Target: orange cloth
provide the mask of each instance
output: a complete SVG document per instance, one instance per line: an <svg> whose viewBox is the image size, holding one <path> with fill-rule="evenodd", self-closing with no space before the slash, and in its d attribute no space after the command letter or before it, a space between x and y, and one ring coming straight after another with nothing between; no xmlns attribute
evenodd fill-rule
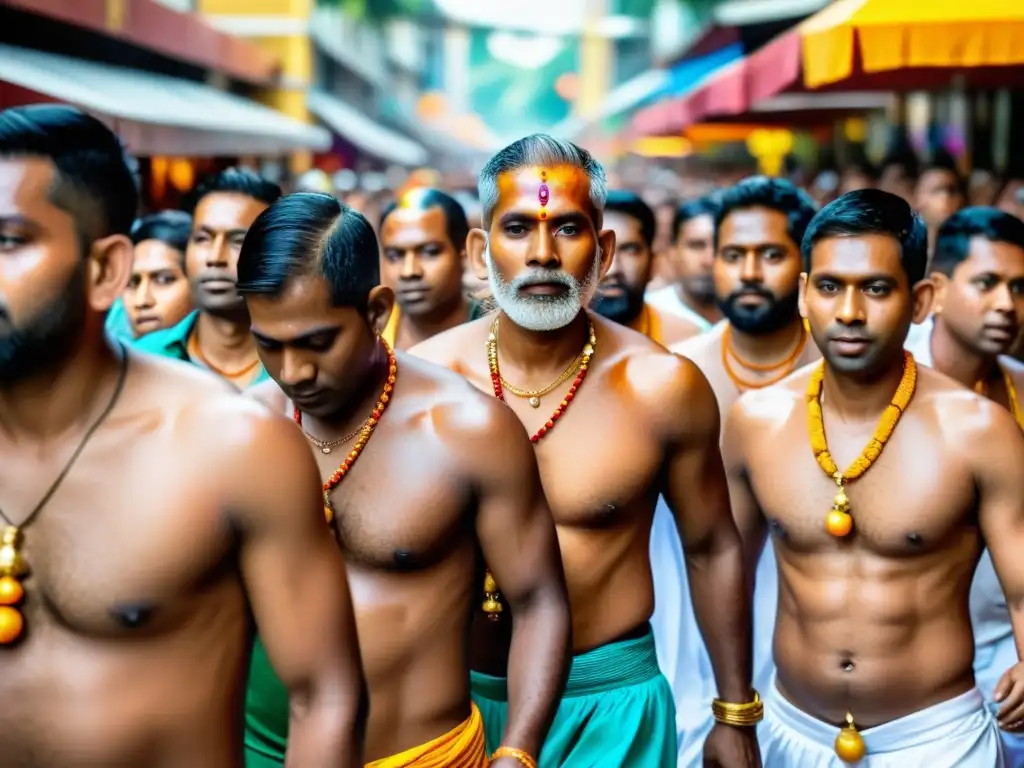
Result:
<svg viewBox="0 0 1024 768"><path fill-rule="evenodd" d="M472 704L470 717L454 729L429 743L409 749L400 754L378 760L366 765L366 768L485 768L489 764L486 751L483 719L476 705Z"/></svg>
<svg viewBox="0 0 1024 768"><path fill-rule="evenodd" d="M663 337L663 327L661 318L659 312L648 304L645 304L642 311L634 321L628 325L630 328L644 335L659 344L664 344Z"/></svg>

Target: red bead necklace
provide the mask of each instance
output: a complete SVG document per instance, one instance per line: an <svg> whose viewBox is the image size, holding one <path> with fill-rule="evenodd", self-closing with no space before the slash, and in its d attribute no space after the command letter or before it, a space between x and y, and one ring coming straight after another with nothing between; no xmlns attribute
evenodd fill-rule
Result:
<svg viewBox="0 0 1024 768"><path fill-rule="evenodd" d="M592 322L588 319L589 337L581 355L581 360L578 373L569 390L550 418L538 430L530 439L535 444L555 426L555 422L565 413L573 399L579 387L585 378L590 360L596 350L596 333ZM495 396L500 400L505 401L504 390L498 364L498 328L500 316L496 316L492 324L486 345L490 375Z"/></svg>
<svg viewBox="0 0 1024 768"><path fill-rule="evenodd" d="M397 366L394 352L385 340L380 338L388 357L388 373L383 390L370 416L364 423L354 446L336 470L322 486L325 518L329 524L334 521L334 510L330 500L330 494L341 481L361 454L388 405L397 379ZM296 407L293 414L294 422L301 427L302 417L300 410Z"/></svg>

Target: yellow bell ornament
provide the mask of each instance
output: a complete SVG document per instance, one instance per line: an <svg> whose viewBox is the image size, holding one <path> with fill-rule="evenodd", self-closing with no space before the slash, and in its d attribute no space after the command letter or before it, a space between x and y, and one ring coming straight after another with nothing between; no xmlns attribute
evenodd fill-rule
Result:
<svg viewBox="0 0 1024 768"><path fill-rule="evenodd" d="M846 716L846 724L835 738L834 749L837 756L845 763L854 764L863 759L866 753L866 747L862 737L855 726L852 714L848 712Z"/></svg>
<svg viewBox="0 0 1024 768"><path fill-rule="evenodd" d="M500 600L500 594L498 590L498 586L489 569L485 572L484 587L485 599L482 605L482 610L487 614L487 618L492 621L498 621L504 608Z"/></svg>

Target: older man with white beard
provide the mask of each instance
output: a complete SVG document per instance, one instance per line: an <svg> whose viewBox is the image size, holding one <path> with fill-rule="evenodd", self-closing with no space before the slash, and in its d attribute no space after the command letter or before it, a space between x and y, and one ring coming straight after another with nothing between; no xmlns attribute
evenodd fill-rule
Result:
<svg viewBox="0 0 1024 768"><path fill-rule="evenodd" d="M705 741L705 760L730 768L753 768L761 763L753 726L761 718L761 703L751 685L751 617L746 595L740 540L729 507L727 487L718 445L719 415L713 391L697 368L638 333L584 311L614 253L614 232L601 228L607 187L603 167L575 144L536 134L511 144L488 161L479 180L483 229L473 229L467 241L468 257L480 277L487 277L498 309L495 314L441 333L411 351L450 368L507 403L520 418L535 444L543 486L556 522L572 610L574 656L566 690L539 759L540 765L663 768L676 761L676 732L671 690L658 668L650 623L654 600L648 546L655 504L660 494L666 498L683 541L694 607L713 662L719 697L715 710L720 723ZM486 721L489 748L497 746L507 712L508 626L497 583L486 577L474 640L473 695Z"/></svg>

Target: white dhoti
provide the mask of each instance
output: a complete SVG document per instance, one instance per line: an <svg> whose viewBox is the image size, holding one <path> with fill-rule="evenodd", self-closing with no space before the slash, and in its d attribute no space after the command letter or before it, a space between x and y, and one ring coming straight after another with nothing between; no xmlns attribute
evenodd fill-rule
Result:
<svg viewBox="0 0 1024 768"><path fill-rule="evenodd" d="M994 716L1000 706L992 700L995 689L1002 675L1019 661L1005 598L987 548L981 558L972 583L970 598L972 624L974 629L976 648L974 668L977 685L986 699L987 705ZM1024 735L999 730L1003 741L1007 768L1024 768Z"/></svg>
<svg viewBox="0 0 1024 768"><path fill-rule="evenodd" d="M866 755L856 768L1005 768L1003 749L998 729L980 691L976 687L964 694L885 724L860 731L866 746ZM765 715L758 732L764 768L848 768L834 752L834 740L841 729L813 717L788 702L773 684L765 701Z"/></svg>
<svg viewBox="0 0 1024 768"><path fill-rule="evenodd" d="M711 707L716 691L713 668L697 624L691 600L683 550L674 519L664 500L659 498L653 523L650 550L654 584L655 608L652 624L659 664L673 691L676 707L679 768L699 768L702 764L703 744L714 723ZM770 541L759 563L754 602L754 685L761 691L768 690L774 678L772 645L778 595L775 557Z"/></svg>

